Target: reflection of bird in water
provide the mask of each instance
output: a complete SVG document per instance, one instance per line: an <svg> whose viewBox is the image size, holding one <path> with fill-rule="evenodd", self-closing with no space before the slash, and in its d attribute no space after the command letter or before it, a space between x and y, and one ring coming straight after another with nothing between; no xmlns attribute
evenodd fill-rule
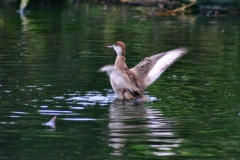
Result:
<svg viewBox="0 0 240 160"><path fill-rule="evenodd" d="M147 100L147 98L143 95L146 88L148 86L154 82L168 67L183 55L186 54L187 50L183 48L177 49L159 54L154 55L150 57L147 57L143 60L136 66L134 68L128 69L125 61L126 47L123 42L118 41L113 45L107 47L112 48L116 51L117 55L114 66L112 65L106 65L98 70L102 72L107 72L110 78L111 85L114 91L118 96L118 98L123 99L136 99Z"/></svg>
<svg viewBox="0 0 240 160"><path fill-rule="evenodd" d="M163 116L162 112L157 109L154 109L150 106L145 106L143 102L136 103L129 101L124 101L117 99L110 104L110 109L109 113L110 117L109 128L110 132L109 133L110 140L109 141L109 145L114 149L111 155L123 155L124 148L133 147L138 144L147 146L141 151L145 151L147 150L157 155L171 155L175 154L170 150L173 148L179 146L181 139L177 138L174 132L173 121L168 118ZM149 147L153 149L149 150Z"/></svg>

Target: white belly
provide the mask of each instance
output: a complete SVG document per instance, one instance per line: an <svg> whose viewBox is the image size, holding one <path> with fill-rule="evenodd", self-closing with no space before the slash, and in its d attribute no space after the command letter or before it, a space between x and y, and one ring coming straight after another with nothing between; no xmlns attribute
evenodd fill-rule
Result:
<svg viewBox="0 0 240 160"><path fill-rule="evenodd" d="M117 71L113 71L110 76L110 82L112 87L114 91L118 96L118 98L122 99L124 98L123 95L123 90L126 89L125 83L126 84L124 79Z"/></svg>

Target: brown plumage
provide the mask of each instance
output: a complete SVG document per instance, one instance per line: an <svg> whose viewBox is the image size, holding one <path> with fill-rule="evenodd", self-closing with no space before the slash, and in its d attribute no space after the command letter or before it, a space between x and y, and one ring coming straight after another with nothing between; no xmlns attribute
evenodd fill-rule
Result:
<svg viewBox="0 0 240 160"><path fill-rule="evenodd" d="M147 57L144 59L137 65L134 68L128 69L125 56L126 52L126 47L124 43L120 41L116 41L114 45L107 47L112 48L116 51L117 55L114 65L106 65L99 69L100 72L107 72L110 78L110 81L113 89L120 99L136 99L147 100L147 98L143 95L146 87L155 81L170 65L183 55L186 54L187 50L183 48L181 48L166 52L154 55L150 57Z"/></svg>

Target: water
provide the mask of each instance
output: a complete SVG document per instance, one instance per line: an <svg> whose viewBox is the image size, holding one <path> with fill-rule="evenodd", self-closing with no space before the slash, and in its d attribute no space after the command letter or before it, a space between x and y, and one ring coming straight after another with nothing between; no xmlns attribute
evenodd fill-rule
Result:
<svg viewBox="0 0 240 160"><path fill-rule="evenodd" d="M240 59L239 55L240 49L240 19L236 17L221 16L217 17L209 17L202 15L171 17L160 17L150 18L127 6L99 6L84 4L73 4L60 9L42 9L20 16L14 11L0 9L0 99L1 103L0 112L0 141L1 145L0 154L0 159L145 159L240 159L240 144L239 124L240 106L239 95ZM119 39L127 44L127 63L131 68L146 56L180 47L189 47L189 53L171 66L157 81L145 91L150 100L144 103L126 102L118 100L111 87L107 76L96 71L104 65L113 63L115 59L115 52L105 47L112 44ZM43 126L42 123L48 122L53 116L57 116L56 127Z"/></svg>

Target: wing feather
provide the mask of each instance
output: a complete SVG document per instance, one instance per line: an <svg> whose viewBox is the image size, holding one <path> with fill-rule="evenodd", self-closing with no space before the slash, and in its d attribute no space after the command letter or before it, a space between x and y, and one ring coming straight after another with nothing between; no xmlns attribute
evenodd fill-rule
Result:
<svg viewBox="0 0 240 160"><path fill-rule="evenodd" d="M100 72L106 72L109 77L110 75L114 69L114 65L106 65L102 67L97 71Z"/></svg>
<svg viewBox="0 0 240 160"><path fill-rule="evenodd" d="M150 57L147 57L138 64L138 65L131 69L132 70L134 70L142 79L145 85L148 86L154 82L167 68L183 55L187 53L187 49L183 48L179 48L174 50L158 54L154 55Z"/></svg>

